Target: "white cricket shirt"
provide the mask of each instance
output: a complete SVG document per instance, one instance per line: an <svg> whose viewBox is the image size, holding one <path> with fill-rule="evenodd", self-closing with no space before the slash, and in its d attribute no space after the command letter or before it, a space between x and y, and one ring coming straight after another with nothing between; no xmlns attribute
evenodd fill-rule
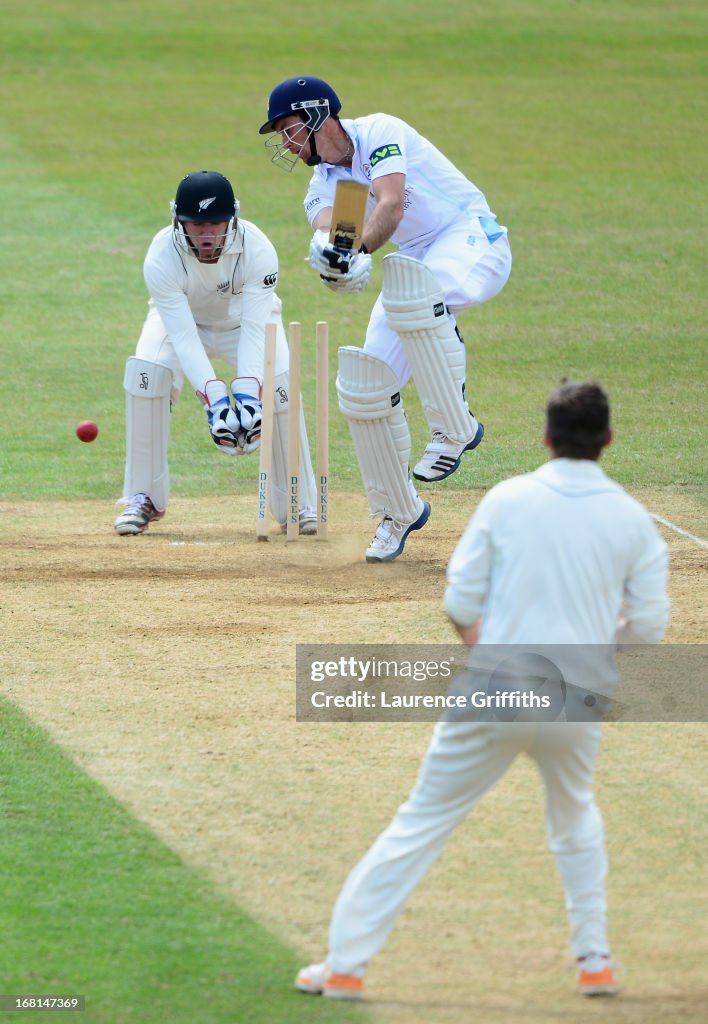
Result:
<svg viewBox="0 0 708 1024"><path fill-rule="evenodd" d="M239 361L248 362L251 348L258 354L257 365L263 366L265 324L272 312L278 273L278 258L272 243L255 224L238 218L236 229L215 264L200 263L192 252L178 246L172 226L166 227L153 238L144 262L144 277L150 295L149 306L159 314L185 374L196 391L203 391L206 381L215 378L215 373L199 334L199 329L218 334L239 331Z"/></svg>
<svg viewBox="0 0 708 1024"><path fill-rule="evenodd" d="M475 222L480 217L493 217L484 194L457 169L451 161L427 139L404 121L382 112L351 120L344 119L340 122L355 147L351 169L323 163L315 167L304 203L310 224L320 210L332 206L337 180L350 178L368 185L379 177L394 173L406 174L403 218L390 239L402 249L425 247L452 225L467 217ZM367 217L375 207L374 194L370 190Z"/></svg>
<svg viewBox="0 0 708 1024"><path fill-rule="evenodd" d="M484 495L449 562L445 607L452 620L463 626L482 619L479 642L489 644L589 644L614 645L619 617L624 616L638 642L657 642L662 636L668 619L669 603L666 591L669 552L648 513L592 460L552 459L536 471L501 482Z"/></svg>

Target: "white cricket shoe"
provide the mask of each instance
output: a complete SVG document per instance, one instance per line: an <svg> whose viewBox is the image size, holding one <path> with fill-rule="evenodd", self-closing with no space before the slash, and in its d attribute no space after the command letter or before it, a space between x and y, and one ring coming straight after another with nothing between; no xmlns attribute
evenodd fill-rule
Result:
<svg viewBox="0 0 708 1024"><path fill-rule="evenodd" d="M124 510L115 521L114 528L119 535L135 535L144 532L152 522L163 518L166 510L160 511L156 509L151 499L145 493L139 493L128 497L120 499L118 503L126 506Z"/></svg>
<svg viewBox="0 0 708 1024"><path fill-rule="evenodd" d="M441 432L435 431L420 460L413 469L413 476L417 479L429 482L441 480L451 475L459 468L462 455L478 446L484 435L484 425L478 421L476 431L471 441L462 444L452 441Z"/></svg>
<svg viewBox="0 0 708 1024"><path fill-rule="evenodd" d="M366 553L366 562L375 563L393 560L402 554L408 535L413 531L421 529L427 521L430 515L431 508L429 503L421 500L422 511L417 519L411 524L400 524L389 516L384 517L377 529L372 542Z"/></svg>
<svg viewBox="0 0 708 1024"><path fill-rule="evenodd" d="M313 995L322 995L330 998L352 1000L359 1000L363 999L364 977L354 974L338 974L332 971L326 961L321 963L311 965L302 969L298 974L295 981L296 988L305 993Z"/></svg>
<svg viewBox="0 0 708 1024"><path fill-rule="evenodd" d="M308 536L316 535L317 531L317 515L315 510L309 506L305 506L300 509L299 516L299 535ZM281 532L287 534L287 522L280 524Z"/></svg>

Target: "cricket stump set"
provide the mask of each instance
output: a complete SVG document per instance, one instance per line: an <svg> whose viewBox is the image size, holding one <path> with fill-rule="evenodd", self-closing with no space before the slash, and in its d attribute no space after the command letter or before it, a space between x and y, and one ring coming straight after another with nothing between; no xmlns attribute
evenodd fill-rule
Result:
<svg viewBox="0 0 708 1024"><path fill-rule="evenodd" d="M288 334L289 354L288 439L287 465L288 495L287 541L299 539L299 487L301 398L300 394L301 366L300 360L301 326L299 322L290 322ZM328 515L328 323L319 320L316 326L316 444L317 539L327 540ZM275 365L276 325L268 323L266 328L264 374L263 382L258 511L256 533L259 541L268 541L268 519L272 475L273 425L275 402ZM368 186L348 179L337 181L328 241L339 248L349 250L359 248L369 192Z"/></svg>
<svg viewBox="0 0 708 1024"><path fill-rule="evenodd" d="M301 366L301 325L297 322L291 322L288 329L289 363L287 426L288 432L287 463L288 498L287 527L287 542L299 539L300 515L299 488L300 466ZM328 383L328 323L320 320L316 325L316 462L315 470L317 495L317 540L326 540L328 523L329 432ZM262 397L262 416L259 479L259 491L256 536L259 541L267 541L273 454L273 426L275 411L275 375L276 325L269 322L266 326L264 371Z"/></svg>

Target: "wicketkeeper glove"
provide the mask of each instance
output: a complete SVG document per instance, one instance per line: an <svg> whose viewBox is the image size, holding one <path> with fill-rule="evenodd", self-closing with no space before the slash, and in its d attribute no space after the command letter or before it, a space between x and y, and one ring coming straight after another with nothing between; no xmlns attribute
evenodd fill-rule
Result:
<svg viewBox="0 0 708 1024"><path fill-rule="evenodd" d="M372 262L371 255L367 252L344 249L330 243L328 232L319 229L314 235L310 244L309 257L310 264L320 275L324 283L334 291L345 292L357 292L366 288L370 278Z"/></svg>
<svg viewBox="0 0 708 1024"><path fill-rule="evenodd" d="M256 378L235 378L231 383L231 391L234 398L235 411L240 423L240 431L239 442L242 448L242 453L247 454L256 450L260 444L262 420L261 386ZM258 398L251 394L254 390L258 393Z"/></svg>
<svg viewBox="0 0 708 1024"><path fill-rule="evenodd" d="M197 392L198 396L204 405L206 410L212 438L217 446L227 454L240 454L241 445L239 436L240 422L236 413L231 407L228 390L224 381L217 379L206 382L204 392Z"/></svg>

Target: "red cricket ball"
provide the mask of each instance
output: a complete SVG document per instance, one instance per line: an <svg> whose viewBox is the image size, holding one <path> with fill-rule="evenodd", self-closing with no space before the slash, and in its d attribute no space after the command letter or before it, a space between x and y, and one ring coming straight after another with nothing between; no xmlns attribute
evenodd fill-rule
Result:
<svg viewBox="0 0 708 1024"><path fill-rule="evenodd" d="M76 428L76 434L79 439L84 442L92 442L98 434L98 428L95 422L89 420L85 420L78 424Z"/></svg>

